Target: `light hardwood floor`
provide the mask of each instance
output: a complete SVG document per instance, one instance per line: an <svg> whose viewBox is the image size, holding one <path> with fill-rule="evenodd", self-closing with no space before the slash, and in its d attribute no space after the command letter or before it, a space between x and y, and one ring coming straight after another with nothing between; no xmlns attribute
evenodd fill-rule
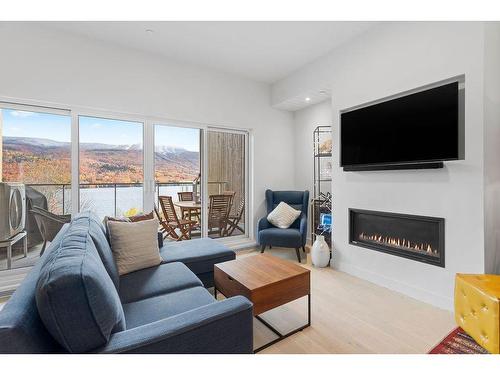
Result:
<svg viewBox="0 0 500 375"><path fill-rule="evenodd" d="M391 353L426 353L454 328L455 324L451 313L405 296L401 294L349 275L329 268L318 269L311 266L308 256L308 263L303 265L311 270L312 300L312 326L266 349L259 353L280 354L320 353ZM284 333L303 324L306 318L307 298L302 298L293 302L263 314L263 317ZM260 346L274 338L274 334L259 322L254 319L255 347ZM265 252L296 262L294 249L274 248ZM258 255L258 250L238 252L238 257ZM0 310L5 302L0 297Z"/></svg>
<svg viewBox="0 0 500 375"><path fill-rule="evenodd" d="M312 267L309 260L304 266L311 269L312 301L312 326L266 349L260 353L280 353L284 354L309 353L426 353L456 326L451 312L439 309L377 285L329 268L320 269ZM303 324L306 318L306 297L263 314L263 317L284 333ZM258 321L254 319L255 345L259 346L276 337ZM294 261L295 253L293 249L273 249L265 252ZM241 253L237 256L250 256L258 254L258 250Z"/></svg>

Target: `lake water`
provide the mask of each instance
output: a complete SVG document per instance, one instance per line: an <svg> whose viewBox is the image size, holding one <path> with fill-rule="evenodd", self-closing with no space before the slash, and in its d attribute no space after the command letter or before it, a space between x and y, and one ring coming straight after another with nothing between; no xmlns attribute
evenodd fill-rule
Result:
<svg viewBox="0 0 500 375"><path fill-rule="evenodd" d="M102 187L98 188L80 188L80 211L90 210L94 212L101 218L108 216L115 216L115 191L114 187ZM133 186L131 187L116 187L116 216L122 216L127 211L136 208L139 212L143 210L143 186ZM192 191L192 186L160 186L159 195L171 195L174 201L178 200L177 192L184 191ZM51 210L57 213L62 213L62 191L60 188L55 192L56 200L56 207L52 207ZM71 195L69 187L65 191L64 197L65 205L65 213L71 212ZM43 192L47 195L47 191ZM155 204L157 202L155 197Z"/></svg>
<svg viewBox="0 0 500 375"><path fill-rule="evenodd" d="M115 202L115 188L80 188L80 203L81 211L88 210L94 211L99 217L104 218L104 216L115 216L114 208ZM136 209L141 213L143 210L143 187L116 187L116 216L123 216L125 212L131 209ZM184 191L191 191L192 189L186 186L161 186L159 195L170 195L174 201L178 200L177 192Z"/></svg>

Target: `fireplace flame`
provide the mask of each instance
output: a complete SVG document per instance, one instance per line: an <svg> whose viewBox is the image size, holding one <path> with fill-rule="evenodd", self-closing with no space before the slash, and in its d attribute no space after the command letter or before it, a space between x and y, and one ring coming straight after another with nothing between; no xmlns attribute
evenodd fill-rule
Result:
<svg viewBox="0 0 500 375"><path fill-rule="evenodd" d="M399 238L387 236L383 236L379 234L368 234L362 233L358 236L360 240L375 242L379 244L397 248L426 253L429 255L437 255L438 251L432 248L430 244L424 243L416 243L411 241L404 238Z"/></svg>

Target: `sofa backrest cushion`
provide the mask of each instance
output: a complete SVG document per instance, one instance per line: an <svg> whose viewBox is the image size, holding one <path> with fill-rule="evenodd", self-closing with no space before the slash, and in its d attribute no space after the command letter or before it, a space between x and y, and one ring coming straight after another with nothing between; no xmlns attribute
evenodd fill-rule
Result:
<svg viewBox="0 0 500 375"><path fill-rule="evenodd" d="M106 270L118 292L119 289L119 274L110 245L106 230L96 214L89 212L84 212L75 216L73 220L74 223L79 222L88 222L89 228L89 233Z"/></svg>
<svg viewBox="0 0 500 375"><path fill-rule="evenodd" d="M75 220L70 225L60 243L58 248L54 248L43 260L36 289L36 302L40 316L45 326L58 343L71 353L83 353L99 347L107 343L112 332L125 330L125 320L122 306L116 289L101 260L90 234L90 220Z"/></svg>
<svg viewBox="0 0 500 375"><path fill-rule="evenodd" d="M47 330L39 315L36 303L36 285L39 277L42 260L51 253L53 249L59 247L60 242L69 226L69 224L65 224L61 230L47 248L40 261L38 261L28 274L0 312L0 354L14 353L18 354L55 353L66 352L51 335Z"/></svg>
<svg viewBox="0 0 500 375"><path fill-rule="evenodd" d="M281 201L286 203L295 209L301 211L307 216L308 209L309 191L273 191L268 189L265 193L266 199L267 212L268 214L274 210Z"/></svg>

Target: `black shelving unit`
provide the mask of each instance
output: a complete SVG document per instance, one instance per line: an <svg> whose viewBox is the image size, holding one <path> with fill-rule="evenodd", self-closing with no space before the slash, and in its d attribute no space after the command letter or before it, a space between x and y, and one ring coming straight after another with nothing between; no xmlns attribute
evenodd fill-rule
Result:
<svg viewBox="0 0 500 375"><path fill-rule="evenodd" d="M331 176L332 170L332 133L331 126L317 126L313 132L314 166L314 189L311 204L311 215L312 241L314 242L317 235L324 235L325 239L331 250L331 235L332 225L328 232L321 224L321 214L332 214L332 205L331 186L332 180Z"/></svg>

